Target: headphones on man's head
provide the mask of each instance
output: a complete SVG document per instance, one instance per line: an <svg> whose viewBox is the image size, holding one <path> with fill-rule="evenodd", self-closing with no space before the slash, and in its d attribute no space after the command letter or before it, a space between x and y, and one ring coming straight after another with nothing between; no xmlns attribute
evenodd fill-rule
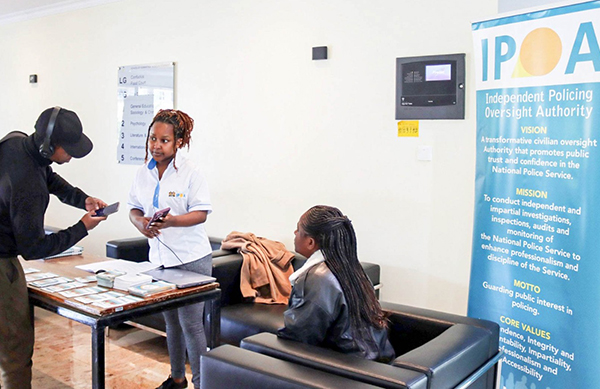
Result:
<svg viewBox="0 0 600 389"><path fill-rule="evenodd" d="M42 157L49 159L54 153L54 147L51 143L51 138L56 121L58 115L62 107L56 106L53 110L50 117L47 128L46 129L44 142L40 145L39 152Z"/></svg>

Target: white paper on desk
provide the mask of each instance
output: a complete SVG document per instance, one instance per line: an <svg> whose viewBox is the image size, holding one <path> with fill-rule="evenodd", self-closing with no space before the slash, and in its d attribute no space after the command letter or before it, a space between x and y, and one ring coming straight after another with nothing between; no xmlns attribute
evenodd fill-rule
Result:
<svg viewBox="0 0 600 389"><path fill-rule="evenodd" d="M108 271L113 270L131 274L135 274L158 268L161 265L154 264L148 261L139 262L117 259L118 260L113 260L98 262L76 266L76 268L92 273L96 273L99 271Z"/></svg>

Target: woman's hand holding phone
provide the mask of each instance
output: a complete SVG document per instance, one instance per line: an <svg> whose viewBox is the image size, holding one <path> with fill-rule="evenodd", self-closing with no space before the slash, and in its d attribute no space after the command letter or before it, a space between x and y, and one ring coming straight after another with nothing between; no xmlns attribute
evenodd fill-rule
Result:
<svg viewBox="0 0 600 389"><path fill-rule="evenodd" d="M146 228L148 225L151 218L149 217L145 217L143 211L139 209L134 208L130 210L129 217L132 223L138 230L141 234L147 238L152 239L157 235L158 231L154 229L150 229Z"/></svg>
<svg viewBox="0 0 600 389"><path fill-rule="evenodd" d="M146 237L150 239L160 235L160 229L172 226L169 222L170 219L175 219L175 217L168 214L170 207L156 212L152 217L145 217L142 210L134 208L130 210L130 219L136 228Z"/></svg>
<svg viewBox="0 0 600 389"><path fill-rule="evenodd" d="M146 227L148 229L155 227L158 229L166 227L162 225L165 218L168 216L170 209L168 206L167 208L157 211L149 221Z"/></svg>

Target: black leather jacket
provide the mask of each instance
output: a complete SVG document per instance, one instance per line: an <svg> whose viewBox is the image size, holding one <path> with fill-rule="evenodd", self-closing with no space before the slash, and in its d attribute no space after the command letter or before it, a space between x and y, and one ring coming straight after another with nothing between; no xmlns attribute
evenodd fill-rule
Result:
<svg viewBox="0 0 600 389"><path fill-rule="evenodd" d="M314 266L296 280L292 290L288 308L284 314L284 327L278 330L278 336L359 356L364 358L388 363L394 359L394 351L388 339L387 330L371 327L370 331L373 338L373 342L358 342L352 335L347 303L338 280L324 262Z"/></svg>

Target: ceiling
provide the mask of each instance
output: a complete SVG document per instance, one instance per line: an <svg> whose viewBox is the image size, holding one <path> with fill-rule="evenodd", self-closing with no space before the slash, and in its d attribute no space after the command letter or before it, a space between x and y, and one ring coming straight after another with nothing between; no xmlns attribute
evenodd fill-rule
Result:
<svg viewBox="0 0 600 389"><path fill-rule="evenodd" d="M39 8L45 8L49 6L57 5L59 3L65 3L65 0L0 0L0 17L15 13L20 13L24 12L33 11Z"/></svg>
<svg viewBox="0 0 600 389"><path fill-rule="evenodd" d="M120 0L0 0L0 24L6 24L49 15L78 9L85 8L112 2Z"/></svg>

